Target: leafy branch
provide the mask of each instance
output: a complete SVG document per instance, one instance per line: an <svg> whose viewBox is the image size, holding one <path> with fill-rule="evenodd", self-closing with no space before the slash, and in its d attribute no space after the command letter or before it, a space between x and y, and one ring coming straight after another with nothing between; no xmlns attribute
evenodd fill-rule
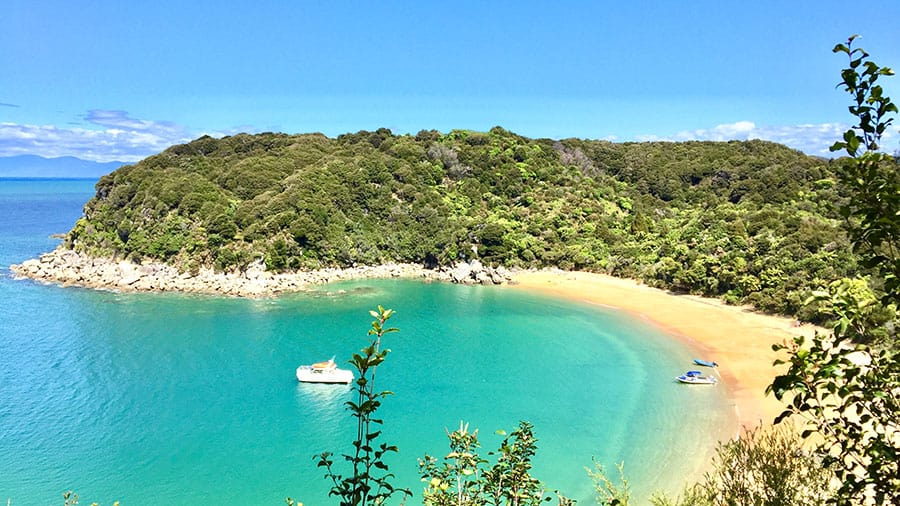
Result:
<svg viewBox="0 0 900 506"><path fill-rule="evenodd" d="M423 495L423 501L426 506L521 506L528 505L533 506L553 500L541 482L530 474L532 459L536 452L537 447L532 424L521 420L517 429L506 435L497 451L487 455L497 455L496 463L488 468L489 462L478 454L479 444L477 430L469 432L468 425L461 422L458 430L448 433L451 451L444 457L441 464L437 458L427 455L419 461L420 473L426 485ZM559 506L568 506L575 503L557 492Z"/></svg>
<svg viewBox="0 0 900 506"><path fill-rule="evenodd" d="M816 436L816 446L824 465L833 469L841 484L831 502L837 504L900 504L900 355L895 342L891 348L877 349L868 345L879 330L866 316L871 303L856 296L850 284L832 286L832 292L814 297L831 309L837 320L832 335L816 335L808 342L800 336L791 343L773 345L773 350L787 352L788 359L778 359L775 364L790 364L788 371L776 377L767 390L788 405L776 419L776 423L791 417L805 421L802 437ZM841 86L852 95L854 103L848 109L860 122L831 147L832 151L845 150L850 158L844 161L839 177L851 197L841 209L855 251L859 253L862 265L875 270L884 280L883 310L897 317L896 301L900 301L900 260L897 255L900 233L900 181L896 159L878 151L881 137L894 119L887 116L899 110L876 82L879 77L893 75L891 69L874 64L864 50L852 47L856 36L851 36L846 43L836 45L833 52L846 54L850 60L849 68L843 69Z"/></svg>
<svg viewBox="0 0 900 506"><path fill-rule="evenodd" d="M351 474L347 476L337 472L332 452L324 452L315 457L318 461L317 466L326 468L325 477L333 483L328 496L339 496L341 506L361 506L382 504L395 494L400 494L404 499L412 495L408 489L397 489L390 483L394 477L385 461L387 454L398 452L397 446L377 442L382 434L380 427L384 421L374 416L383 398L393 394L390 390L375 392L375 375L378 365L383 363L390 350L380 348L383 335L396 332L400 329L384 326L395 312L378 305L377 310L369 311L374 319L367 334L372 337L368 345L358 353L353 354L349 363L359 372L355 385L356 399L345 403L357 422L357 435L352 445L354 451L341 457L351 465ZM289 497L288 504L294 504Z"/></svg>
<svg viewBox="0 0 900 506"><path fill-rule="evenodd" d="M851 114L858 119L858 124L844 133L843 139L832 146L831 151L844 150L850 156L838 174L842 184L851 191L852 198L839 210L846 221L855 252L860 253L862 265L867 268L876 268L883 271L886 292L885 303L900 302L900 221L895 214L900 207L900 178L897 161L891 156L879 151L881 138L894 119L888 115L898 112L898 108L876 83L880 77L895 75L891 68L879 66L869 59L869 54L861 48L853 48L855 34L844 44L837 44L832 52L846 54L850 60L849 67L842 70L842 82L838 84L853 97L853 103L848 108Z"/></svg>

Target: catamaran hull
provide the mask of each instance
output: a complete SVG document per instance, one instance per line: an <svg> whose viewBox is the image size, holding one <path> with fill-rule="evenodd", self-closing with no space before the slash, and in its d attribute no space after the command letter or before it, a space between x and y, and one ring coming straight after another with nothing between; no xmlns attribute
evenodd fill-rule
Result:
<svg viewBox="0 0 900 506"><path fill-rule="evenodd" d="M686 384L708 384L713 385L717 383L717 379L713 377L703 376L682 375L675 378L679 381Z"/></svg>
<svg viewBox="0 0 900 506"><path fill-rule="evenodd" d="M354 380L354 376L351 370L336 369L325 371L316 370L308 366L301 366L297 369L296 374L298 381L306 383L341 384L349 384Z"/></svg>

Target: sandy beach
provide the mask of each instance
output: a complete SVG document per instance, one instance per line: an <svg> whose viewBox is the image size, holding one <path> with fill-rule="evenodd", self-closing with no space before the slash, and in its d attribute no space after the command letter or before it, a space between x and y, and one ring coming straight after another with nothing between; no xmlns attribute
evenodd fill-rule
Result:
<svg viewBox="0 0 900 506"><path fill-rule="evenodd" d="M598 274L551 269L538 271L486 271L480 263L459 265L443 271L428 270L418 265L402 264L281 274L267 273L260 266L240 274L215 273L208 269L195 275L184 274L165 264L138 265L112 259L95 258L59 248L51 252L10 268L18 276L63 284L126 291L179 291L257 297L304 289L307 285L345 279L388 277L406 277L450 281L462 283L501 284L510 279L512 289L535 290L559 297L618 308L649 320L693 349L698 357L717 362L721 388L726 388L734 402L736 426L734 434L742 427L753 428L761 423L771 423L782 410L782 403L764 393L776 373L773 363L777 356L770 347L800 334L812 335L817 329L809 325L798 325L790 318L760 314L745 307L729 306L718 300L677 294L643 285L635 281Z"/></svg>
<svg viewBox="0 0 900 506"><path fill-rule="evenodd" d="M694 349L698 357L717 362L722 380L719 387L726 388L734 403L736 419L735 434L743 427L752 429L761 423L771 424L784 406L772 396L765 396L766 386L771 383L777 370L772 365L777 356L770 346L801 334L811 336L817 328L809 325L797 325L793 319L756 313L745 307L729 306L717 300L677 294L645 286L635 281L598 274L552 270L524 271L516 273L511 288L538 291L560 297L618 308L650 320Z"/></svg>

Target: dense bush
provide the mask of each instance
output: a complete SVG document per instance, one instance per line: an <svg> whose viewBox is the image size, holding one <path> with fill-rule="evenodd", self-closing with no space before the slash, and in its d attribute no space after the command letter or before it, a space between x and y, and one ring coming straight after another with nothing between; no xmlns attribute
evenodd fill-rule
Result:
<svg viewBox="0 0 900 506"><path fill-rule="evenodd" d="M783 426L768 426L746 431L736 439L719 443L709 470L699 483L685 487L681 494L673 498L657 493L649 501L655 506L748 505L822 505L832 492L831 481L833 474L816 455L804 449L802 440L793 429Z"/></svg>
<svg viewBox="0 0 900 506"><path fill-rule="evenodd" d="M244 134L218 139L206 137L170 149L99 179L96 196L85 206L86 220L69 233L69 244L93 254L166 261L182 267L208 265L225 270L240 270L261 258L271 271L399 261L438 265L476 259L495 265L579 269L637 278L655 286L754 305L763 310L819 319L817 311L803 306L809 290L857 273L857 265L834 210L845 198L835 190L833 164L769 142L610 143L606 141L527 139L496 126L488 132L455 131L396 136L386 129L328 138L322 135Z"/></svg>

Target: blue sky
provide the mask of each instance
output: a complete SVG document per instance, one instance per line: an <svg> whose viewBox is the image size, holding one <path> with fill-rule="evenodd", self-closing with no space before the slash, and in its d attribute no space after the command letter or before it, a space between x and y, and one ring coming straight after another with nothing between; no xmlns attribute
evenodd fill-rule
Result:
<svg viewBox="0 0 900 506"><path fill-rule="evenodd" d="M134 161L204 134L220 136L246 131L320 132L330 135L388 127L396 133L414 133L422 129L488 129L497 125L529 137L608 139L615 141L765 138L819 155L850 125L847 95L835 87L846 61L830 49L853 33L863 35L859 42L879 64L900 69L900 1L721 1L693 0L561 2L406 2L208 1L172 2L5 0L0 19L0 155L75 156L96 161ZM886 92L900 102L897 77L884 81ZM884 144L889 151L900 149L896 124Z"/></svg>

